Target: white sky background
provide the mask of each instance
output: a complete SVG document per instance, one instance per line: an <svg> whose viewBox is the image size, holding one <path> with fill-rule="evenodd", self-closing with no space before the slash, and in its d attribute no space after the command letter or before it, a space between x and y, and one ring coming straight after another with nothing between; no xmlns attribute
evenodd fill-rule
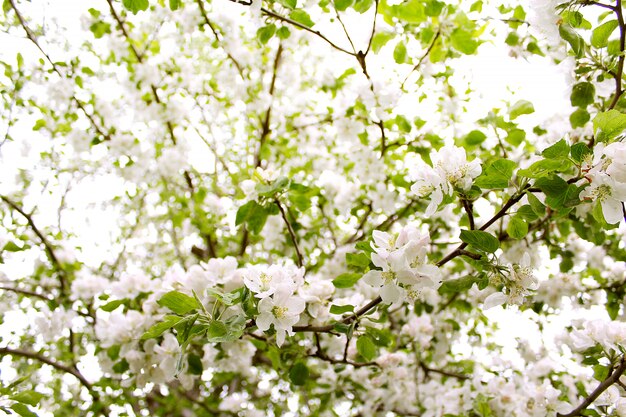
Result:
<svg viewBox="0 0 626 417"><path fill-rule="evenodd" d="M464 57L456 61L455 87L462 92L467 85L480 93L471 104L463 119L469 122L484 117L492 107L506 107L503 103L524 99L532 102L537 110L534 114L520 117L519 121L526 127L546 123L568 123L568 117L572 110L569 101L570 76L567 62L559 66L551 63L545 58L517 59L509 56L508 49L497 45L485 44L478 49L477 55ZM92 203L104 202L119 191L119 183L106 178L99 178L97 183L83 183L71 193L79 215L65 219L73 230L86 230L89 236L82 245L85 256L102 257L101 249L94 242L109 234L116 224L116 217L92 207ZM74 34L82 33L80 17L93 3L82 0L53 0L45 2L36 0L31 3L21 2L22 13L37 22L54 20L67 29L67 39L76 39L77 48L81 39ZM0 150L0 194L14 189L12 179L19 168L27 168L32 162L22 158L22 144L17 141L5 144ZM529 331L523 334L532 334L535 326L526 318L521 318L514 309L495 308L487 312L488 317L501 323L503 340L519 336L521 327ZM39 59L40 55L29 40L0 32L0 58L4 60L13 59L18 51L22 53L26 60ZM371 28L371 12L361 16L354 13L346 16L345 22L350 31L361 28L362 33L354 34L357 45L366 44ZM382 71L389 61L390 51L377 58L373 54L368 56L368 64L373 74L379 67ZM339 25L330 28L320 27L320 31L341 45L348 45ZM3 271L11 278L25 275L31 267L28 262L23 262L21 271L16 264L9 268L0 266L0 276ZM15 138L26 138L34 142L37 133L25 130L12 132ZM212 0L216 2L222 1L238 15L244 6L233 4L226 0ZM44 211L40 209L37 219L54 223L56 218L46 219ZM10 369L2 369L2 379L11 378ZM5 122L0 119L0 132L4 132ZM98 218L98 222L88 224L88 218ZM473 129L472 124L466 124L466 132ZM45 200L39 203L41 208L45 206ZM54 60L54 51L48 51ZM411 105L402 101L398 105ZM1 331L7 330L6 322ZM412 66L406 65L407 73ZM97 378L97 372L90 375ZM98 188L97 194L91 191ZM91 373L86 369L87 377Z"/></svg>

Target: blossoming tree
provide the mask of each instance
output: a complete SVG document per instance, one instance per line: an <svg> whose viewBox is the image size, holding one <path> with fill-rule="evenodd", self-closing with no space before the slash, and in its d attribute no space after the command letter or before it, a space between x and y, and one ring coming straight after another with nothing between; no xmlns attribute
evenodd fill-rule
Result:
<svg viewBox="0 0 626 417"><path fill-rule="evenodd" d="M42 1L4 0L1 90L0 191L0 414L31 416L398 416L477 417L500 416L626 416L626 265L626 164L624 74L626 31L622 1L300 0L107 0L71 3L66 17ZM515 89L494 89L505 60L523 68L543 68L558 75L553 83L537 76ZM478 84L481 70L490 72L494 88ZM533 102L525 93L541 85L544 91ZM488 61L484 51L497 51L499 58Z"/></svg>

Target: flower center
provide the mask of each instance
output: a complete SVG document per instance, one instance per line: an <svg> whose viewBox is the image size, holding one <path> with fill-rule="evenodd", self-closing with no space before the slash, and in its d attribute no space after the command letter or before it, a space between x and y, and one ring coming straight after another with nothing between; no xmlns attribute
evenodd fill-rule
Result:
<svg viewBox="0 0 626 417"><path fill-rule="evenodd" d="M605 200L612 195L610 186L603 184L595 188L592 192L592 196L599 200L601 202Z"/></svg>
<svg viewBox="0 0 626 417"><path fill-rule="evenodd" d="M271 277L265 273L261 273L259 277L259 279L261 282L261 283L266 285L271 281Z"/></svg>
<svg viewBox="0 0 626 417"><path fill-rule="evenodd" d="M288 308L287 307L275 306L272 309L272 313L276 318L280 319L284 318L288 310Z"/></svg>
<svg viewBox="0 0 626 417"><path fill-rule="evenodd" d="M392 282L395 278L396 277L396 273L392 271L385 271L381 273L381 276L386 284L388 284Z"/></svg>

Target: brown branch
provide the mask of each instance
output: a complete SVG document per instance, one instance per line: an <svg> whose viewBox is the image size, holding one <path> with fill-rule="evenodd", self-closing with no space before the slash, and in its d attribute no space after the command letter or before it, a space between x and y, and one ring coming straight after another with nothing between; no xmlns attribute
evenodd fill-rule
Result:
<svg viewBox="0 0 626 417"><path fill-rule="evenodd" d="M626 28L622 8L622 0L618 0L614 9L613 9L617 17L620 33L620 51L617 70L615 77L615 93L612 101L609 106L609 110L614 109L618 102L624 91L622 88L622 80L624 68L625 57L624 53L626 41Z"/></svg>
<svg viewBox="0 0 626 417"><path fill-rule="evenodd" d="M484 231L494 223L505 215L510 208L523 198L526 192L531 187L527 184L519 193L511 197L493 217L482 226L481 226L479 230ZM442 259L435 265L441 266L453 259L462 254L463 250L469 245L464 242Z"/></svg>
<svg viewBox="0 0 626 417"><path fill-rule="evenodd" d="M65 297L66 296L67 286L65 271L62 266L55 253L52 244L47 239L37 226L34 221L31 214L25 212L22 207L7 197L0 194L0 199L26 219L27 223L44 246L48 257L58 272L60 285L61 294Z"/></svg>
<svg viewBox="0 0 626 417"><path fill-rule="evenodd" d="M54 300L48 297L43 294L37 293L36 292L12 287L0 285L0 290L8 291L13 292L19 294L26 295L32 297L38 298L47 302L49 302L54 301Z"/></svg>
<svg viewBox="0 0 626 417"><path fill-rule="evenodd" d="M271 122L272 104L271 101L265 113L262 123L259 144L254 156L254 168L260 167L261 163L261 155L262 149L271 131L270 126ZM274 96L276 81L283 51L282 44L279 44L274 60L273 65L272 76L268 92L271 98Z"/></svg>
<svg viewBox="0 0 626 417"><path fill-rule="evenodd" d="M89 390L94 399L97 398L97 394L93 390L92 384L81 374L79 370L74 367L67 366L54 361L37 353L18 349L14 349L3 347L0 350L0 356L10 355L11 356L22 357L35 360L51 366L56 369L72 375L79 380L79 382Z"/></svg>
<svg viewBox="0 0 626 417"><path fill-rule="evenodd" d="M581 404L569 413L566 414L558 413L556 417L573 417L582 415L582 412L590 405L607 389L612 385L617 382L622 375L626 370L626 356L622 356L619 366L613 370L613 371L605 380L600 383L592 393L587 396Z"/></svg>
<svg viewBox="0 0 626 417"><path fill-rule="evenodd" d="M272 11L265 8L261 8L261 12L266 15L284 22L304 30L315 35L319 37L330 45L334 48L340 51L352 56L358 55L345 49L339 46L334 43L320 32L309 27L303 24L286 17L280 15Z"/></svg>
<svg viewBox="0 0 626 417"><path fill-rule="evenodd" d="M363 53L364 58L369 52L371 48L373 40L375 33L376 22L378 14L378 12L379 0L375 0L375 9L374 16L372 24L372 28L370 36L368 41L368 45L366 50L364 54Z"/></svg>
<svg viewBox="0 0 626 417"><path fill-rule="evenodd" d="M19 21L21 26L26 33L27 37L39 50L50 64L54 72L62 78L69 78L62 74L57 65L43 49L35 36L28 26L25 20L14 3L14 0L8 0L11 7L15 13ZM107 132L106 134L96 122L93 115L89 113L82 102L80 101L72 94L72 99L81 111L87 118L91 125L102 138L106 141L110 141L111 137Z"/></svg>
<svg viewBox="0 0 626 417"><path fill-rule="evenodd" d="M420 362L419 366L424 372L427 377L429 373L436 373L441 375L455 378L463 380L467 380L471 378L470 377L466 375L448 371L428 367L427 365L421 362Z"/></svg>
<svg viewBox="0 0 626 417"><path fill-rule="evenodd" d="M405 84L412 73L416 71L421 65L426 58L427 58L434 47L441 34L441 29L439 28L429 46L425 52L416 64L407 75L401 85L401 89L403 89Z"/></svg>
<svg viewBox="0 0 626 417"><path fill-rule="evenodd" d="M208 26L218 42L221 43L222 41L221 37L219 33L209 19L203 3L204 0L196 0L196 4L197 3L205 24ZM226 48L222 44L222 48L228 57L234 65L242 79L245 78L242 65L232 56Z"/></svg>
<svg viewBox="0 0 626 417"><path fill-rule="evenodd" d="M277 197L274 201L278 207L280 211L282 217L286 225L297 255L297 263L299 267L303 267L303 257L298 245L296 236L292 226L288 219L285 211L283 207L278 198Z"/></svg>
<svg viewBox="0 0 626 417"><path fill-rule="evenodd" d="M462 197L461 200L463 207L467 214L468 218L469 226L470 230L474 230L475 228L475 224L473 212L473 206L472 202Z"/></svg>

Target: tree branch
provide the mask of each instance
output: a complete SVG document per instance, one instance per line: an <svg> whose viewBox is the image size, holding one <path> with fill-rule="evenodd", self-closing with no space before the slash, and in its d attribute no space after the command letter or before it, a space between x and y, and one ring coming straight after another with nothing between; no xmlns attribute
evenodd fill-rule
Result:
<svg viewBox="0 0 626 417"><path fill-rule="evenodd" d="M24 350L7 348L3 346L0 350L0 356L10 355L11 356L22 357L35 360L51 366L56 369L72 375L84 386L85 386L94 398L97 398L97 394L93 390L92 384L74 367L67 366L54 361L37 353Z"/></svg>
<svg viewBox="0 0 626 417"><path fill-rule="evenodd" d="M593 392L587 396L581 404L569 413L565 414L558 413L556 417L573 417L582 415L582 412L590 405L607 389L612 385L617 382L622 375L626 370L626 356L622 356L619 366L603 381L599 384Z"/></svg>
<svg viewBox="0 0 626 417"><path fill-rule="evenodd" d="M261 8L261 12L266 15L284 22L304 30L315 35L319 37L330 45L334 48L340 51L352 56L356 56L356 54L345 49L339 46L334 43L320 32L316 30L314 30L307 26L291 19L280 15L272 11L265 8Z"/></svg>
<svg viewBox="0 0 626 417"><path fill-rule="evenodd" d="M27 213L16 203L7 197L0 194L0 199L26 219L27 223L44 246L48 257L57 271L59 276L60 288L61 294L65 297L67 294L67 285L65 271L55 253L52 244L47 239L37 226L34 221L31 214Z"/></svg>
<svg viewBox="0 0 626 417"><path fill-rule="evenodd" d="M26 23L26 22L16 6L13 0L7 0L15 13L19 21L21 26L26 33L27 37L39 50L50 64L54 72L62 78L68 78L61 73L56 64L43 49L35 36ZM72 94L72 99L81 111L87 118L91 125L102 138L106 141L111 141L111 136L107 133L105 133L99 125L95 121L93 115L88 112L82 102L78 100L74 94Z"/></svg>

